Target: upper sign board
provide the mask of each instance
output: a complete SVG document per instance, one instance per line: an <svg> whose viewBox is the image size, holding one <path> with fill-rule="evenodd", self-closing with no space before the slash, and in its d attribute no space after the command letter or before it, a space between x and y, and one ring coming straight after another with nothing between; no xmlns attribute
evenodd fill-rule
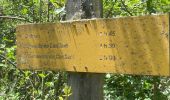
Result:
<svg viewBox="0 0 170 100"><path fill-rule="evenodd" d="M169 55L169 17L168 13L163 15L156 15L133 17L127 17L108 19L96 19L86 20L55 23L35 24L19 25L17 28L17 66L21 69L53 70L58 70L80 72L107 73L127 74L150 75L155 75L170 76Z"/></svg>

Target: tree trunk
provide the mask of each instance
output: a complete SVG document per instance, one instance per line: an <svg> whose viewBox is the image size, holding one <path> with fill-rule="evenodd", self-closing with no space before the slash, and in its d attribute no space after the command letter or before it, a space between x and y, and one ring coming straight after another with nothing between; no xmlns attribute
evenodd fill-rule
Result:
<svg viewBox="0 0 170 100"><path fill-rule="evenodd" d="M68 84L71 86L72 90L72 94L69 98L69 100L103 100L103 88L104 76L105 74L87 73L69 72L68 73ZM102 17L102 0L67 0L66 7L66 20L71 20L84 19L97 18Z"/></svg>

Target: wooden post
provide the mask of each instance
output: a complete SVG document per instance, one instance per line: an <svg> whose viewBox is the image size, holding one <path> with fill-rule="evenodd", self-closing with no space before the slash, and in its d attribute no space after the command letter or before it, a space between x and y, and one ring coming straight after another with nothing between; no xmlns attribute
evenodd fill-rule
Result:
<svg viewBox="0 0 170 100"><path fill-rule="evenodd" d="M72 89L72 93L73 93L69 98L69 100L103 100L103 88L104 76L105 74L87 73L86 73L68 72L68 83L71 87ZM67 0L66 7L66 20L72 20L83 19L98 18L102 17L102 0Z"/></svg>

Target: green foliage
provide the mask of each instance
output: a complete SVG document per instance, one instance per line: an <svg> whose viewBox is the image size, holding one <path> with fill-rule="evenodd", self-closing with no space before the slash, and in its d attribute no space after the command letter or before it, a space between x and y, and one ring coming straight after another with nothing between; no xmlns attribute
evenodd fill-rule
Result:
<svg viewBox="0 0 170 100"><path fill-rule="evenodd" d="M147 99L158 100L168 100L168 96L170 96L170 95L165 93L168 90L170 94L170 90L169 85L170 83L168 78L164 77L159 77L143 76L139 76L121 75L115 75L107 74L106 77L106 83L104 87L105 89L105 94L106 98L119 98L121 99L122 98L126 100L136 100L134 99L141 100Z"/></svg>
<svg viewBox="0 0 170 100"><path fill-rule="evenodd" d="M26 0L1 0L0 3L1 13L0 11L1 16L8 16L11 18L2 19L0 18L0 51L0 99L4 100L8 99L10 100L27 99L25 100L34 99L50 99L52 100L61 98L66 98L67 93L65 93L67 85L65 85L66 81L66 75L65 73L49 71L22 71L16 68L15 54L16 50L15 40L15 31L16 25L20 24L29 23L51 22L60 21L62 16L59 14L65 12L60 9L64 7L64 0L57 0L59 1L53 0L49 1L39 0L30 0L32 1ZM61 12L56 12L59 8ZM12 17L18 17L14 19Z"/></svg>
<svg viewBox="0 0 170 100"><path fill-rule="evenodd" d="M31 23L56 22L64 19L65 13L65 0L0 0L0 16L8 16L8 18L0 18L0 100L15 100L24 99L28 100L32 99L41 100L64 100L68 98L72 94L71 89L66 83L66 74L62 72L44 71L31 71L27 70L23 71L16 68L16 61L15 57L16 53L16 40L15 36L16 32L16 25L20 24ZM107 74L105 79L104 92L106 100L152 100L166 100L170 99L170 79L165 77L138 76L126 75L119 75ZM134 16L150 14L161 13L165 13L170 12L170 0L103 0L104 14L103 12L105 18L109 18L123 16Z"/></svg>
<svg viewBox="0 0 170 100"><path fill-rule="evenodd" d="M170 1L168 0L104 0L104 9L105 7L104 12L104 17L108 18L108 17L125 16L133 16L131 15L136 16L143 15L157 13L166 13L170 11Z"/></svg>

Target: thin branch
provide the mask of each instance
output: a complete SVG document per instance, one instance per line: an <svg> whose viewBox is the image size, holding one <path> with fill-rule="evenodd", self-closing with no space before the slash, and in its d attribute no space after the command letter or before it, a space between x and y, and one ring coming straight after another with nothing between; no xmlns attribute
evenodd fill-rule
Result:
<svg viewBox="0 0 170 100"><path fill-rule="evenodd" d="M111 7L106 15L106 19L107 18L112 14L112 10L114 10L114 6L117 1L118 0L114 0L116 1L112 4L112 7Z"/></svg>
<svg viewBox="0 0 170 100"><path fill-rule="evenodd" d="M63 79L62 72L58 72L59 76L58 77L58 81L56 85L55 84L56 89L54 90L55 92L55 96L59 97L57 96L59 96L60 88L63 84L63 83L62 79L63 81L62 77Z"/></svg>
<svg viewBox="0 0 170 100"><path fill-rule="evenodd" d="M47 22L49 22L50 16L50 1L48 0L48 4L47 13Z"/></svg>
<svg viewBox="0 0 170 100"><path fill-rule="evenodd" d="M53 2L55 3L60 7L61 7L65 6L63 4L56 1L57 2Z"/></svg>
<svg viewBox="0 0 170 100"><path fill-rule="evenodd" d="M0 54L0 58L1 58L8 61L9 63L15 67L17 67L11 60L7 59L4 55Z"/></svg>
<svg viewBox="0 0 170 100"><path fill-rule="evenodd" d="M134 15L128 10L126 6L122 0L120 0L125 9L122 9L131 15L132 16Z"/></svg>
<svg viewBox="0 0 170 100"><path fill-rule="evenodd" d="M112 6L106 15L106 19L107 18L112 14L112 10L114 9L114 6Z"/></svg>
<svg viewBox="0 0 170 100"><path fill-rule="evenodd" d="M0 19L14 19L24 21L32 23L32 22L25 18L18 17L8 16L0 16Z"/></svg>
<svg viewBox="0 0 170 100"><path fill-rule="evenodd" d="M39 5L39 19L40 17L39 22L40 22L44 21L42 19L42 2L44 1L40 0Z"/></svg>
<svg viewBox="0 0 170 100"><path fill-rule="evenodd" d="M107 14L106 13L106 18L108 18L112 13L113 8L114 9L113 5L109 10Z"/></svg>
<svg viewBox="0 0 170 100"><path fill-rule="evenodd" d="M22 20L26 21L26 19L17 17L7 16L0 16L0 18L7 19L13 19Z"/></svg>

